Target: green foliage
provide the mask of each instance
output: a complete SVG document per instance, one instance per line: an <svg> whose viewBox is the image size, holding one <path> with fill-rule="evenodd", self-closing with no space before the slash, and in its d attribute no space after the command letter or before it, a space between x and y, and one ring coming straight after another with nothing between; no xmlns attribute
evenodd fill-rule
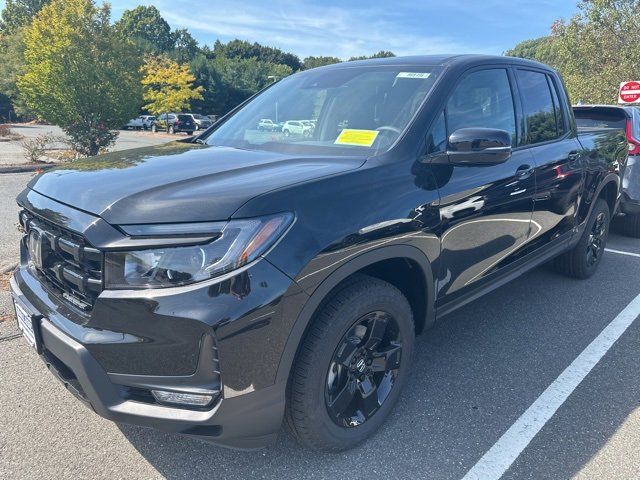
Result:
<svg viewBox="0 0 640 480"><path fill-rule="evenodd" d="M19 29L12 35L0 38L0 118L9 118L10 116L29 117L30 113L28 108L20 97L16 82L17 78L24 70L24 53L23 30Z"/></svg>
<svg viewBox="0 0 640 480"><path fill-rule="evenodd" d="M287 65L294 72L302 69L302 64L299 58L295 55L290 53L286 53L279 49L265 46L257 43L252 43L236 39L224 44L219 41L215 41L213 53L216 57L224 57L232 59L249 59L253 58L267 63Z"/></svg>
<svg viewBox="0 0 640 480"><path fill-rule="evenodd" d="M556 22L553 28L555 50L557 57L556 66L563 75L572 99L589 103L615 103L620 82L640 79L640 31L637 27L640 23L640 0L589 0L578 3L579 13L567 22Z"/></svg>
<svg viewBox="0 0 640 480"><path fill-rule="evenodd" d="M198 42L190 34L187 29L179 29L172 33L174 44L173 49L170 53L171 58L175 60L179 63L186 63L194 59L199 51Z"/></svg>
<svg viewBox="0 0 640 480"><path fill-rule="evenodd" d="M554 51L554 37L550 36L546 36L535 39L526 40L518 44L512 49L506 51L504 55L534 60L550 65L558 63Z"/></svg>
<svg viewBox="0 0 640 480"><path fill-rule="evenodd" d="M61 127L69 133L77 132L91 137L76 143L83 146L81 152L92 156L108 144L100 143L108 137L96 133L103 129L117 129L137 113L141 104L140 59L133 45L119 35L110 23L110 10L108 6L98 7L90 0L54 0L42 9L25 32L24 73L18 76L17 80L20 96L37 116Z"/></svg>
<svg viewBox="0 0 640 480"><path fill-rule="evenodd" d="M280 79L292 73L291 68L284 64L275 64L252 57L248 58L215 56L200 54L190 63L190 67L196 79L196 84L204 87L203 101L195 101L193 105L195 111L209 114L213 113L221 115L227 112L273 81L273 77Z"/></svg>
<svg viewBox="0 0 640 480"><path fill-rule="evenodd" d="M385 58L393 57L397 56L393 53L394 52L382 50L370 56L356 56L352 57L347 61L368 60L366 59Z"/></svg>
<svg viewBox="0 0 640 480"><path fill-rule="evenodd" d="M32 18L51 0L6 0L5 7L1 14L0 27L0 33L3 35L11 35L15 33L21 28L30 24Z"/></svg>
<svg viewBox="0 0 640 480"><path fill-rule="evenodd" d="M190 101L202 99L203 86L194 86L195 77L190 73L188 65L181 65L165 56L148 56L142 69L143 75L142 84L144 88L143 98L146 103L144 108L154 115L160 115L164 113L177 112L190 108Z"/></svg>
<svg viewBox="0 0 640 480"><path fill-rule="evenodd" d="M303 59L303 69L305 70L327 65L343 62L339 58L330 56L310 56Z"/></svg>
<svg viewBox="0 0 640 480"><path fill-rule="evenodd" d="M139 6L131 10L126 10L123 14L121 18L116 24L116 28L122 33L125 38L133 39L144 52L151 53L155 53L166 52L172 49L174 44L174 38L171 32L171 28L155 6Z"/></svg>
<svg viewBox="0 0 640 480"><path fill-rule="evenodd" d="M617 94L620 83L624 81L640 79L640 31L637 27L640 22L640 0L588 0L578 3L578 13L568 21L556 21L552 27L550 36L523 41L504 54L533 59L550 65L558 70L563 77L571 98L575 102L611 104L617 102Z"/></svg>
<svg viewBox="0 0 640 480"><path fill-rule="evenodd" d="M89 156L94 155L105 150L114 144L118 136L118 132L111 130L101 123L89 122L78 122L66 127L65 130L69 138L68 142L73 150L84 156Z"/></svg>

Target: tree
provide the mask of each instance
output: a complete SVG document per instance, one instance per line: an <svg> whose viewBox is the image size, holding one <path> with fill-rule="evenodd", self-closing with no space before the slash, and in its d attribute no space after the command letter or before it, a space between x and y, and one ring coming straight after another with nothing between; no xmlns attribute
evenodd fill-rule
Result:
<svg viewBox="0 0 640 480"><path fill-rule="evenodd" d="M569 22L557 21L552 28L557 58L556 66L563 75L572 99L589 103L615 103L620 81L640 79L640 31L637 27L640 22L640 0L586 0L578 4L579 12Z"/></svg>
<svg viewBox="0 0 640 480"><path fill-rule="evenodd" d="M171 52L171 57L179 63L186 63L194 59L199 50L198 43L188 31L187 29L178 29L172 34L174 42L173 50Z"/></svg>
<svg viewBox="0 0 640 480"><path fill-rule="evenodd" d="M547 36L523 41L519 43L513 48L505 52L505 55L510 56L534 60L554 66L557 62L557 61L554 51L555 47L554 44L555 38L551 36Z"/></svg>
<svg viewBox="0 0 640 480"><path fill-rule="evenodd" d="M165 56L148 56L142 68L143 75L142 84L144 88L143 98L146 103L144 108L154 115L159 115L189 108L192 100L202 99L203 86L194 86L195 78L190 71L188 65L181 65Z"/></svg>
<svg viewBox="0 0 640 480"><path fill-rule="evenodd" d="M305 70L322 66L343 62L339 58L330 56L321 56L317 57L313 56L310 56L303 59L303 69Z"/></svg>
<svg viewBox="0 0 640 480"><path fill-rule="evenodd" d="M114 141L117 133L109 131L120 127L138 112L141 99L140 72L140 60L132 43L121 37L110 23L110 9L107 4L99 8L90 0L54 0L39 12L25 32L24 73L17 78L20 97L37 116L63 128L70 137L75 149L81 154L94 155Z"/></svg>
<svg viewBox="0 0 640 480"><path fill-rule="evenodd" d="M302 66L300 58L293 54L284 52L276 48L264 46L256 42L252 44L246 41L235 39L226 44L216 41L214 45L214 52L215 56L223 56L227 58L249 59L253 58L267 63L287 65L293 72L300 70Z"/></svg>
<svg viewBox="0 0 640 480"><path fill-rule="evenodd" d="M0 97L2 97L2 107L0 107L0 118L5 118L9 119L14 115L22 117L29 115L29 111L24 102L20 99L16 81L19 74L23 73L24 67L24 54L23 29L19 29L13 35L3 36L0 40Z"/></svg>
<svg viewBox="0 0 640 480"><path fill-rule="evenodd" d="M394 52L382 50L370 56L356 56L349 58L348 62L349 61L363 60L379 58L386 58L393 57L397 56L393 53Z"/></svg>
<svg viewBox="0 0 640 480"><path fill-rule="evenodd" d="M171 32L171 28L155 6L139 6L131 10L126 10L123 14L120 20L115 24L124 37L133 39L144 52L151 53L155 53L166 52L172 49L174 44L174 39Z"/></svg>
<svg viewBox="0 0 640 480"><path fill-rule="evenodd" d="M5 7L1 14L0 27L0 32L4 35L12 35L22 27L29 25L33 17L51 0L6 0Z"/></svg>

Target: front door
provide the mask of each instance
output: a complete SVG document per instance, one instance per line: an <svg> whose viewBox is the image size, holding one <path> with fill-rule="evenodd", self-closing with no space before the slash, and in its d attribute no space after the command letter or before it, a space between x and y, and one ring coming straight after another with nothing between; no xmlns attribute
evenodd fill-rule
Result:
<svg viewBox="0 0 640 480"><path fill-rule="evenodd" d="M508 160L498 165L468 165L433 164L441 200L440 211L442 228L441 239L441 268L438 281L438 299L446 298L446 303L461 296L474 287L480 286L486 279L518 258L525 246L529 236L535 189L534 159L529 149L516 149ZM513 89L509 71L503 67L472 71L460 81L448 101L441 117L446 137L460 128L480 127L501 129L511 133L513 146L517 145L518 133Z"/></svg>

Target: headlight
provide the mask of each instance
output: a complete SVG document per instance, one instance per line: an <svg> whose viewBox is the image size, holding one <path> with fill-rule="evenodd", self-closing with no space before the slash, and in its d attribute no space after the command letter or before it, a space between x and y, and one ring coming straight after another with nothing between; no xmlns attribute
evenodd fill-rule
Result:
<svg viewBox="0 0 640 480"><path fill-rule="evenodd" d="M107 252L105 258L105 287L112 289L133 289L158 288L187 285L221 275L247 264L267 251L291 224L294 215L287 213L266 217L243 220L233 220L225 224L207 224L218 227L217 237L209 243L201 245L146 249L126 252ZM186 235L185 227L199 224L178 224L174 226L168 225L151 225L129 226L122 229L135 236L144 237L162 235Z"/></svg>

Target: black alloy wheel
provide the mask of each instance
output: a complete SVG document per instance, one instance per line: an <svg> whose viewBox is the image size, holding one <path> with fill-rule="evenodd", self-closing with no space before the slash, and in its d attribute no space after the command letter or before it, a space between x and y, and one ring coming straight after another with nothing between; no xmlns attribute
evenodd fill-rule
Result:
<svg viewBox="0 0 640 480"><path fill-rule="evenodd" d="M352 448L373 435L388 417L399 397L403 387L409 380L415 340L415 328L412 309L405 295L393 285L381 279L357 273L335 288L316 313L293 364L287 391L286 422L291 432L301 443L313 449L334 452Z"/></svg>
<svg viewBox="0 0 640 480"><path fill-rule="evenodd" d="M599 212L592 227L587 244L587 265L590 267L596 263L604 251L606 241L607 227L606 222L607 218L604 212Z"/></svg>
<svg viewBox="0 0 640 480"><path fill-rule="evenodd" d="M344 427L356 427L367 421L377 412L388 397L395 383L402 358L402 340L397 322L390 314L382 311L375 311L364 316L344 335L333 356L327 375L327 385L325 393L326 407L333 421L338 425Z"/></svg>
<svg viewBox="0 0 640 480"><path fill-rule="evenodd" d="M577 242L571 249L554 259L553 264L558 271L564 274L575 278L584 279L588 278L595 273L604 255L606 245L608 237L609 229L611 218L611 208L603 198L597 199L587 222Z"/></svg>

